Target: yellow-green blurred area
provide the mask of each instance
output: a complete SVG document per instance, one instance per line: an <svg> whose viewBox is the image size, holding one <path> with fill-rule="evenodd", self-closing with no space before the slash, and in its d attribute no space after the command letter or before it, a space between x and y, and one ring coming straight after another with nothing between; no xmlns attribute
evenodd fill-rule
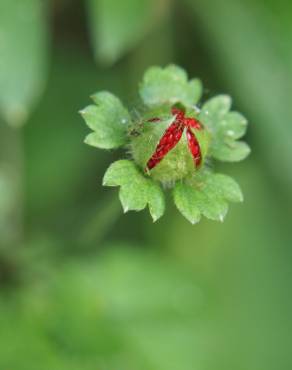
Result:
<svg viewBox="0 0 292 370"><path fill-rule="evenodd" d="M96 0L82 1L0 0L0 370L287 370L292 368L292 211L292 2L285 0ZM137 86L145 69L152 65L175 63L186 69L191 77L200 77L205 85L204 100L220 92L233 96L233 106L249 119L247 140L252 148L252 155L242 163L217 166L218 171L229 174L241 184L245 199L243 205L232 205L224 224L205 220L194 226L185 221L169 200L165 216L153 225L147 212L122 214L116 189L106 189L101 186L103 173L111 162L126 155L122 152L104 152L87 146L82 142L88 131L78 112L89 102L89 94L107 89L117 95L132 109L137 103Z"/></svg>

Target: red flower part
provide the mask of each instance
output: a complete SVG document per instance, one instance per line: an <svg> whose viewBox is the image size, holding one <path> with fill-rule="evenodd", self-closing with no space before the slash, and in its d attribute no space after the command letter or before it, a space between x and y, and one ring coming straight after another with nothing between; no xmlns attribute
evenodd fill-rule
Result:
<svg viewBox="0 0 292 370"><path fill-rule="evenodd" d="M184 129L185 128L181 125L176 121L175 120L168 128L160 140L158 144L154 153L147 163L147 167L149 170L155 167L164 157L179 141L182 135Z"/></svg>
<svg viewBox="0 0 292 370"><path fill-rule="evenodd" d="M202 127L201 123L197 120L193 118L185 118L185 123L187 127L190 127L200 130Z"/></svg>
<svg viewBox="0 0 292 370"><path fill-rule="evenodd" d="M192 128L199 129L203 128L200 122L194 118L190 118L186 117L183 111L177 108L172 108L172 114L176 117L174 122L168 127L160 140L153 154L149 160L148 160L146 169L150 170L154 168L158 163L160 163L167 153L176 146L179 141L180 140L184 130L186 128L186 133L188 142L188 146L191 153L193 157L195 166L198 167L201 163L201 151L199 143L191 129ZM157 122L161 120L158 118L153 118L147 122Z"/></svg>
<svg viewBox="0 0 292 370"><path fill-rule="evenodd" d="M187 134L188 145L189 149L193 156L195 164L198 167L201 163L201 152L199 143L192 131L188 128L187 127L186 136Z"/></svg>

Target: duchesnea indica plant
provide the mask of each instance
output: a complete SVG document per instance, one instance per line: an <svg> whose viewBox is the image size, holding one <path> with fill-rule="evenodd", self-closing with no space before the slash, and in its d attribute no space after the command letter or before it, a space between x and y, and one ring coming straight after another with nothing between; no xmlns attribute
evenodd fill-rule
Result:
<svg viewBox="0 0 292 370"><path fill-rule="evenodd" d="M219 95L210 99L199 108L198 104L202 94L202 85L199 79L189 80L185 71L178 66L170 65L165 68L152 67L147 70L139 89L142 108L132 110L135 114L128 110L117 97L106 91L98 92L92 96L93 104L80 111L86 123L93 132L86 137L85 143L101 149L115 149L121 147L125 147L125 157L111 164L104 175L103 186L120 186L119 196L125 213L130 210L140 211L148 205L154 222L164 214L165 208L164 191L172 191L174 202L181 213L193 224L199 222L202 215L210 219L223 221L228 209L228 202L241 202L243 197L240 187L231 177L214 172L214 161L235 162L243 160L250 153L250 149L244 141L237 141L246 133L247 121L240 113L231 110L231 98L226 95Z"/></svg>

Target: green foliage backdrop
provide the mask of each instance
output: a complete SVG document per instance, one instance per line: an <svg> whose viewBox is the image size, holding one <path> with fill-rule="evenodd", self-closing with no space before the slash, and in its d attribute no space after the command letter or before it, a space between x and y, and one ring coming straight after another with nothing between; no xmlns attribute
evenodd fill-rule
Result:
<svg viewBox="0 0 292 370"><path fill-rule="evenodd" d="M291 225L292 185L291 158L292 14L292 2L271 0L158 0L96 0L80 1L0 0L0 369L23 370L137 370L291 370L292 294ZM233 96L235 108L248 118L249 128L245 139L253 149L252 154L244 163L220 166L218 171L234 177L241 185L245 199L243 204L234 204L223 224L205 220L194 227L176 212L171 200L167 200L168 213L154 225L145 211L123 215L113 190L102 187L102 177L108 165L121 157L119 152L102 152L84 145L83 140L88 131L78 112L81 106L86 106L90 92L110 90L129 106L137 104L135 90L144 70L152 65L164 66L170 63L181 65L192 76L199 76L206 87L202 95L206 99L221 93Z"/></svg>

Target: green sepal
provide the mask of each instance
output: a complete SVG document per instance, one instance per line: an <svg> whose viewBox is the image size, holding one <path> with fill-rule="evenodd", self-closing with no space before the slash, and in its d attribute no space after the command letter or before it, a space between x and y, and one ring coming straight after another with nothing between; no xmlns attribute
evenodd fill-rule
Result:
<svg viewBox="0 0 292 370"><path fill-rule="evenodd" d="M210 132L211 136L210 155L211 156L221 161L234 162L243 160L249 155L250 149L248 145L241 141L236 141L246 133L247 121L240 113L236 112L230 111L231 105L231 98L226 95L219 95L207 101L203 106L198 118Z"/></svg>
<svg viewBox="0 0 292 370"><path fill-rule="evenodd" d="M175 65L170 65L165 68L155 67L149 68L145 73L140 89L140 95L145 105L149 107L157 106L167 104L171 106L177 103L181 103L186 107L195 105L201 97L202 93L202 85L199 79L193 79L188 81L187 73L181 68Z"/></svg>
<svg viewBox="0 0 292 370"><path fill-rule="evenodd" d="M193 224L200 222L201 214L210 219L218 221L223 221L228 211L228 202L239 202L243 201L243 196L239 185L230 177L225 175L212 173L209 171L200 171L187 181L183 182L177 182L173 191L174 201L179 211Z"/></svg>
<svg viewBox="0 0 292 370"><path fill-rule="evenodd" d="M80 112L86 123L93 132L88 135L85 139L85 143L89 145L103 149L110 149L117 148L126 144L127 140L127 131L132 119L128 111L117 97L107 91L97 93L91 97L95 104L87 107Z"/></svg>
<svg viewBox="0 0 292 370"><path fill-rule="evenodd" d="M139 211L143 209L148 205L153 221L157 220L164 214L165 204L164 195L160 186L160 185L151 179L147 179L139 170L133 162L128 160L119 160L110 165L105 174L103 180L103 186L120 186L120 191L119 196L124 212L126 212L130 210Z"/></svg>

